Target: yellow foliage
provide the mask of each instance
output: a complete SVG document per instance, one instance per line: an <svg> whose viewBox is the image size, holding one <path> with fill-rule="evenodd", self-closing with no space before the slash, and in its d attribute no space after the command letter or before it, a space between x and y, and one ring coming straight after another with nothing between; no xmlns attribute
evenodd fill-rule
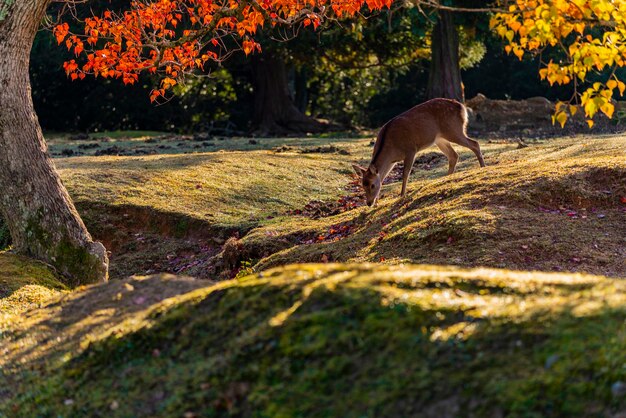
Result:
<svg viewBox="0 0 626 418"><path fill-rule="evenodd" d="M510 4L507 13L498 13L491 18L490 27L501 37L507 40L506 51L522 59L525 52L536 53L551 48L557 48L566 53L566 58L557 64L550 62L538 71L540 76L551 84L566 85L577 79L577 86L583 85L586 76L591 70L600 71L626 66L626 1L602 0L516 0L515 4ZM598 110L610 118L614 112L614 106L610 101L616 89L622 96L626 90L626 85L613 73L609 80L604 83L598 82L581 92L577 91L572 100L579 98L587 116L592 119ZM553 120L563 125L569 115L565 112L554 114ZM569 114L574 115L575 110L571 110Z"/></svg>

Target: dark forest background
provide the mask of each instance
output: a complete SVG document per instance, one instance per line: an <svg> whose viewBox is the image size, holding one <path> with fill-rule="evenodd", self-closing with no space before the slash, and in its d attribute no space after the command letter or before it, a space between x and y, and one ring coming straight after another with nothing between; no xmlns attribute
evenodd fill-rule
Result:
<svg viewBox="0 0 626 418"><path fill-rule="evenodd" d="M429 73L438 70L431 65L433 30L439 18L436 14L424 16L414 8L404 7L367 19L363 18L332 25L322 31L301 30L297 38L285 40L285 34L264 34L263 53L247 57L241 52L221 65L214 65L209 74L188 80L166 104L156 105L150 103L149 94L154 84L149 76L143 76L135 86L124 86L120 81L88 78L82 81L71 82L62 70L62 63L71 57L66 49L57 45L51 33L43 29L38 35L32 52L31 75L35 106L44 131L87 132L111 130L153 130L183 133L205 131L239 134L250 133L267 121L277 119L276 113L290 112L290 120L298 119L298 113L314 118L326 120L342 129L357 127L377 127L393 116L428 98ZM523 99L541 95L550 99L568 98L571 91L553 88L538 78L539 57L527 57L522 61L504 52L502 42L489 32L487 14L457 14L452 17L450 27L460 50L458 59L466 100L480 93L492 99ZM293 124L282 131L287 134Z"/></svg>

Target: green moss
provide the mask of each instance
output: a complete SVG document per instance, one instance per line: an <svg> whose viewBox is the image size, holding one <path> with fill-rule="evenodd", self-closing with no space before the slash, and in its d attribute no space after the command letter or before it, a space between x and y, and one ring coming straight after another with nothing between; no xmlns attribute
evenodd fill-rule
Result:
<svg viewBox="0 0 626 418"><path fill-rule="evenodd" d="M0 22L6 19L8 15L9 11L11 7L14 3L16 1L12 0L2 0L0 3Z"/></svg>
<svg viewBox="0 0 626 418"><path fill-rule="evenodd" d="M454 411L465 411L470 416L603 416L626 407L626 398L612 395L611 386L626 379L626 308L626 285L623 281L591 276L413 266L396 267L330 264L326 265L298 265L204 287L137 311L130 320L110 325L115 332L90 341L81 351L64 342L45 356L52 359L56 349L67 353L63 362L49 362L46 369L21 381L20 389L0 405L22 415L89 416L104 413L113 416L178 416L186 411L201 416L315 417L414 416L455 416ZM81 312L81 323L89 323L85 304L100 306L92 315L101 315L111 296L126 284L107 291L111 283L65 301L59 312ZM53 331L62 338L86 332L74 323L56 327ZM169 283L151 280L149 287L154 294L168 290ZM137 293L142 282L129 282Z"/></svg>
<svg viewBox="0 0 626 418"><path fill-rule="evenodd" d="M2 313L19 313L41 302L66 288L58 279L48 266L38 261L0 251L0 328L4 327Z"/></svg>
<svg viewBox="0 0 626 418"><path fill-rule="evenodd" d="M100 282L106 277L106 272L99 256L91 252L82 245L78 245L72 240L65 236L58 241L53 241L50 233L43 228L41 220L43 217L41 211L28 221L26 229L26 235L31 247L42 254L45 254L45 258L49 260L51 265L60 273L67 285L72 286Z"/></svg>
<svg viewBox="0 0 626 418"><path fill-rule="evenodd" d="M71 286L76 286L82 284L96 283L102 281L104 276L102 262L102 260L96 255L87 250L84 246L79 246L68 239L63 239L56 247L53 253L54 261L55 266L68 276L67 284Z"/></svg>
<svg viewBox="0 0 626 418"><path fill-rule="evenodd" d="M176 237L181 238L179 237L183 237L188 233L189 227L189 223L187 219L183 218L182 218L175 224L174 235Z"/></svg>

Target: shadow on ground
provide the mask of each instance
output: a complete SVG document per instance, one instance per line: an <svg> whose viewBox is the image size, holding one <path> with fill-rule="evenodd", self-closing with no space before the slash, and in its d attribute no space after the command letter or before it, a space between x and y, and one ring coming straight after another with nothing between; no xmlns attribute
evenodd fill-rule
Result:
<svg viewBox="0 0 626 418"><path fill-rule="evenodd" d="M209 286L202 282L153 277L92 287L55 302L36 314L42 319L30 334L32 352L20 348L8 362L24 367L9 378L19 382L0 404L0 409L21 415L92 416L346 416L498 417L505 416L608 416L626 409L624 382L626 378L626 285L623 281L592 276L428 266L327 265L295 265ZM109 309L125 313L105 327L88 325ZM44 335L60 336L61 342L42 347L38 339ZM29 344L24 336L12 340L17 346ZM121 293L122 306L113 300Z"/></svg>

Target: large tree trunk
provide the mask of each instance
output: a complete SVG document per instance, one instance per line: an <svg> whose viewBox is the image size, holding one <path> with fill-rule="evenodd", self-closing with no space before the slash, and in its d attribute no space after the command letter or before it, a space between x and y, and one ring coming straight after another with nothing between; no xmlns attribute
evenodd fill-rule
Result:
<svg viewBox="0 0 626 418"><path fill-rule="evenodd" d="M59 177L50 157L33 107L29 77L29 56L34 38L50 0L20 0L12 1L0 0L0 212L8 226L12 236L14 249L18 252L47 262L66 278L68 284L73 285L107 280L108 274L108 261L104 246L92 240Z"/></svg>
<svg viewBox="0 0 626 418"><path fill-rule="evenodd" d="M329 130L330 126L305 115L296 107L288 85L287 70L284 60L270 53L264 53L252 57L252 70L254 93L254 105L253 128L254 132L260 135L279 135L292 133L323 132Z"/></svg>
<svg viewBox="0 0 626 418"><path fill-rule="evenodd" d="M454 99L464 102L464 97L459 62L459 37L453 21L452 13L448 11L439 11L438 19L432 34L431 45L431 63L428 83L427 94L429 99L442 97Z"/></svg>

